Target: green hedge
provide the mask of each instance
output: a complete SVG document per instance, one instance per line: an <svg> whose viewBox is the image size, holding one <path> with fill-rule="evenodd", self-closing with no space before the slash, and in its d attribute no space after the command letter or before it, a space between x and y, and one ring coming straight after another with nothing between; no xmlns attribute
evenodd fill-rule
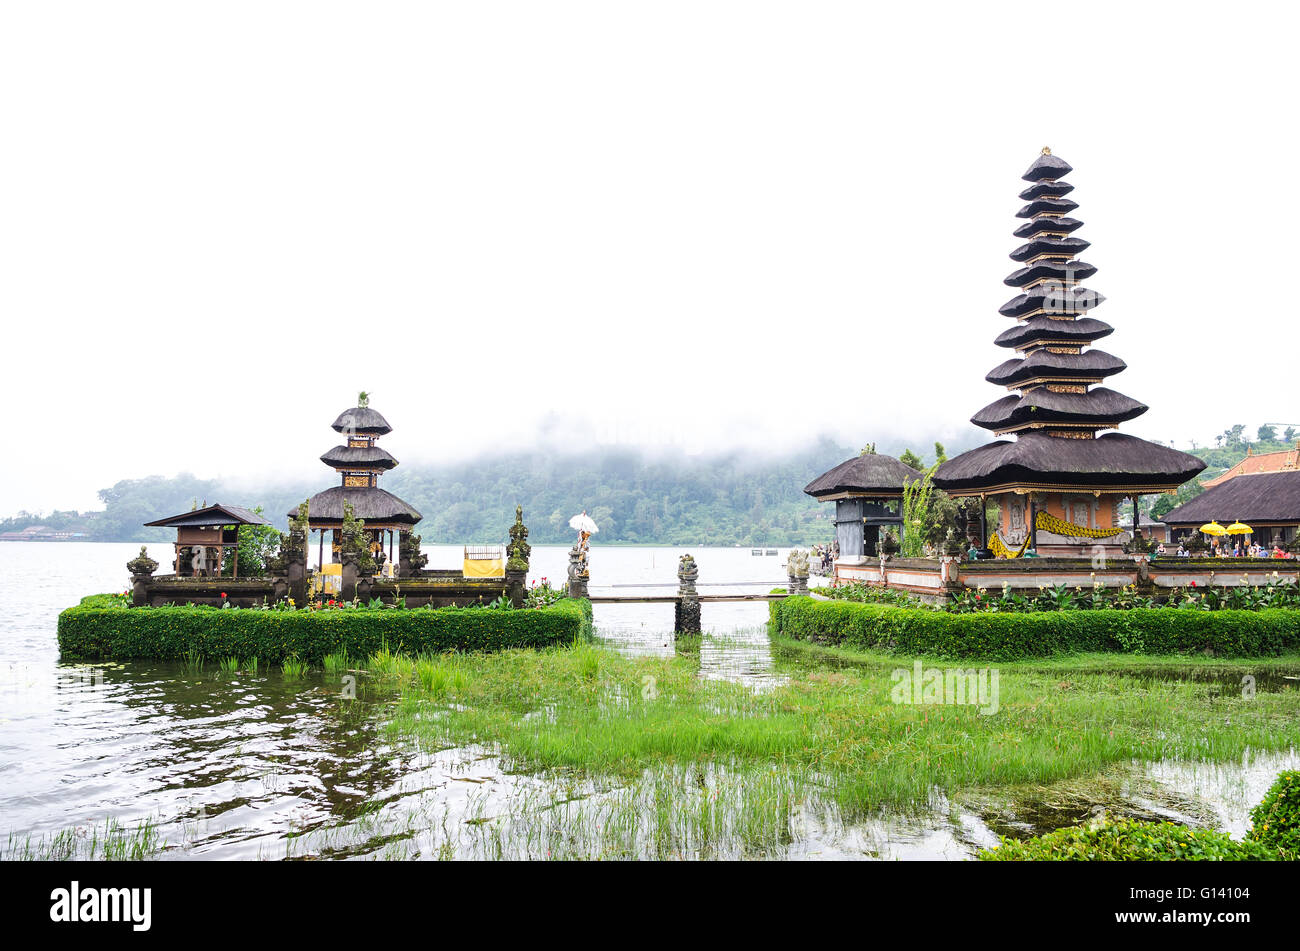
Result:
<svg viewBox="0 0 1300 951"><path fill-rule="evenodd" d="M585 600L568 599L538 610L434 609L283 611L239 610L196 607L127 608L103 601L103 596L93 596L59 615L57 630L61 655L66 659L82 660L135 659L177 660L193 654L209 659L233 657L276 663L292 656L309 663L319 663L325 655L346 650L351 657L366 657L386 644L394 652L412 654L451 651L492 651L510 648L541 648L571 642L591 632L591 604Z"/></svg>
<svg viewBox="0 0 1300 951"><path fill-rule="evenodd" d="M1083 826L1062 829L1022 841L1002 837L1000 846L979 852L981 860L1077 860L1096 861L1201 860L1300 860L1300 771L1282 771L1260 804L1251 811L1252 828L1241 842L1218 830L1190 828L1167 822L1146 822L1123 818L1098 820Z"/></svg>
<svg viewBox="0 0 1300 951"><path fill-rule="evenodd" d="M1080 610L1055 612L958 614L877 604L794 597L770 603L773 629L786 637L854 648L893 650L906 655L922 654L1004 660L1076 652L1114 652L1160 654L1208 652L1222 656L1265 656L1300 650L1300 611L1283 609L1202 611L1170 608L1123 610Z"/></svg>
<svg viewBox="0 0 1300 951"><path fill-rule="evenodd" d="M1003 837L999 846L979 852L978 859L989 861L1199 861L1266 861L1280 858L1276 852L1254 841L1235 841L1226 833L1211 829L1195 829L1168 822L1148 822L1120 818L1095 822L1087 826L1066 828L1023 841L1011 840Z"/></svg>
<svg viewBox="0 0 1300 951"><path fill-rule="evenodd" d="M1284 859L1300 861L1300 771L1282 771L1262 802L1251 811L1252 828L1247 838L1275 851Z"/></svg>

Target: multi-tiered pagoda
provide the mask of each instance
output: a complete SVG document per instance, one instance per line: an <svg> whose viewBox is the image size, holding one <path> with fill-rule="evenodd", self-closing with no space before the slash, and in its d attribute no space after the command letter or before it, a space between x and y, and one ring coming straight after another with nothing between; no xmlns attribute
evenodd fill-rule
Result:
<svg viewBox="0 0 1300 951"><path fill-rule="evenodd" d="M971 422L1011 439L999 440L948 460L936 470L933 482L953 496L996 498L1000 505L1000 525L980 528L986 544L999 556L1015 556L1033 547L1042 555L1074 555L1121 543L1129 537L1119 526L1118 511L1122 499L1173 491L1206 467L1194 456L1111 430L1145 412L1148 406L1101 384L1127 367L1121 359L1093 346L1114 329L1090 314L1105 298L1082 285L1097 269L1077 258L1090 244L1076 235L1083 222L1070 216L1078 206L1068 196L1074 187L1061 179L1073 169L1046 148L1022 177L1031 184L1019 194L1027 203L1016 215L1026 221L1013 234L1025 242L1009 255L1020 266L1004 281L1019 292L999 310L1017 323L994 341L1016 353L985 377L1009 393L977 412Z"/></svg>
<svg viewBox="0 0 1300 951"><path fill-rule="evenodd" d="M320 532L318 560L323 563L324 534L328 531L333 533L332 550L338 550L344 517L344 502L351 503L356 518L364 520L372 552L383 560L385 536L387 532L387 558L394 556L394 535L409 531L423 516L402 499L378 487L379 475L398 466L398 461L389 453L376 445L377 439L391 432L392 428L380 413L369 407L367 395L361 394L356 407L345 410L332 424L332 428L344 437L344 444L334 447L319 458L340 474L340 484L316 494L308 500L308 530Z"/></svg>

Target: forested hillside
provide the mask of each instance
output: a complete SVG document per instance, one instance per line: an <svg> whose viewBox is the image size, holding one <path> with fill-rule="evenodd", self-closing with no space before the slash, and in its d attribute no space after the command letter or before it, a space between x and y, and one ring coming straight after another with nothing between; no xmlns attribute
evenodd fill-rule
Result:
<svg viewBox="0 0 1300 951"><path fill-rule="evenodd" d="M599 542L636 544L805 545L831 540L833 505L816 503L801 492L810 479L861 450L823 439L806 448L761 459L752 452L695 456L680 452L649 455L630 449L595 449L582 453L525 452L442 466L405 464L382 478L381 485L412 503L426 516L418 529L427 543L458 543L503 541L516 504L523 505L532 540L538 544L569 542L568 517L586 509L601 527ZM318 480L257 490L187 475L124 480L99 492L105 509L93 512L21 513L0 522L0 532L21 530L32 525L82 532L92 541L165 540L167 531L142 528L144 522L186 510L195 504L220 502L262 508L277 527L285 528L287 511L308 496L335 483L336 477L323 466ZM1209 466L1201 478L1209 478L1243 458L1249 448L1257 454L1292 447L1297 432L1261 426L1255 440L1248 440L1244 426L1233 426L1214 439L1214 447L1194 450ZM917 466L931 464L942 447L920 440L914 447L881 443L878 451L906 457ZM1202 491L1195 479L1176 496L1145 498L1147 513L1156 516Z"/></svg>

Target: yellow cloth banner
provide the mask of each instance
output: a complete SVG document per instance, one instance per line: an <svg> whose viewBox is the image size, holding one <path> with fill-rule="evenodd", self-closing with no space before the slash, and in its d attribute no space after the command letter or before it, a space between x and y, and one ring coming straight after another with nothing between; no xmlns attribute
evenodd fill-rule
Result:
<svg viewBox="0 0 1300 951"><path fill-rule="evenodd" d="M467 578L505 578L505 564L503 559L464 559L463 575Z"/></svg>

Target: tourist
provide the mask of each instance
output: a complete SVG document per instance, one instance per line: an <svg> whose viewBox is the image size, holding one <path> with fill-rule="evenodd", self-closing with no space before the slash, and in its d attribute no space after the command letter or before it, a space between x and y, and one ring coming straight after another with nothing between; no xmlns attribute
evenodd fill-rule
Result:
<svg viewBox="0 0 1300 951"><path fill-rule="evenodd" d="M1157 556L1164 556L1168 553L1164 544L1165 543L1161 543L1157 546L1156 553Z"/></svg>

